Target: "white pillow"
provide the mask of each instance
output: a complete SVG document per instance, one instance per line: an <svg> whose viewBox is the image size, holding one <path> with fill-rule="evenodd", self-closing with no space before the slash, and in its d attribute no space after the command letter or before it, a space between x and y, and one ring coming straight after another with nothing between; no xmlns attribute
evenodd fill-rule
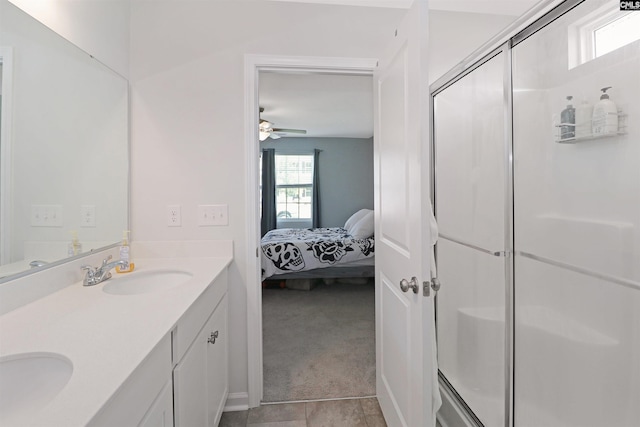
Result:
<svg viewBox="0 0 640 427"><path fill-rule="evenodd" d="M361 209L355 213L345 222L344 229L348 230L352 227L361 219L368 213L373 211L367 209Z"/></svg>
<svg viewBox="0 0 640 427"><path fill-rule="evenodd" d="M347 231L355 238L358 239L362 239L370 237L374 234L374 211L370 211L354 225Z"/></svg>

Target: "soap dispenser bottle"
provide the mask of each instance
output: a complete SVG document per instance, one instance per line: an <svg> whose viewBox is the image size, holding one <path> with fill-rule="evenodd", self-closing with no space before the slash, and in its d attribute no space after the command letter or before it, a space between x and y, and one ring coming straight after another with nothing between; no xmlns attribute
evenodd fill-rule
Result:
<svg viewBox="0 0 640 427"><path fill-rule="evenodd" d="M592 135L592 123L593 107L587 99L583 99L580 104L576 107L575 116L576 127L575 130L575 138L581 138L588 137Z"/></svg>
<svg viewBox="0 0 640 427"><path fill-rule="evenodd" d="M120 265L116 265L116 272L121 273L132 272L135 266L132 261L130 247L128 237L129 231L123 231L123 236L121 245L119 249L120 260L127 262L127 268Z"/></svg>
<svg viewBox="0 0 640 427"><path fill-rule="evenodd" d="M561 139L566 139L575 137L575 108L571 104L572 96L567 96L568 104L566 108L561 112Z"/></svg>
<svg viewBox="0 0 640 427"><path fill-rule="evenodd" d="M71 240L68 244L68 257L72 257L81 253L82 251L82 246L78 239L77 233L74 229L70 232L72 236Z"/></svg>
<svg viewBox="0 0 640 427"><path fill-rule="evenodd" d="M594 136L618 133L618 118L617 107L606 92L612 87L605 87L601 89L603 93L593 109L592 122L592 132Z"/></svg>

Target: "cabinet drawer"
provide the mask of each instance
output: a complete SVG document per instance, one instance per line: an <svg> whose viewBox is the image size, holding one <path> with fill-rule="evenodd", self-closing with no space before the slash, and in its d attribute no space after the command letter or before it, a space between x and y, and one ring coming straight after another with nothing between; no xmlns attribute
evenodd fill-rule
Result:
<svg viewBox="0 0 640 427"><path fill-rule="evenodd" d="M184 356L189 347L193 342L207 320L213 311L227 293L227 268L225 268L194 303L179 321L176 327L173 331L173 365L177 364Z"/></svg>

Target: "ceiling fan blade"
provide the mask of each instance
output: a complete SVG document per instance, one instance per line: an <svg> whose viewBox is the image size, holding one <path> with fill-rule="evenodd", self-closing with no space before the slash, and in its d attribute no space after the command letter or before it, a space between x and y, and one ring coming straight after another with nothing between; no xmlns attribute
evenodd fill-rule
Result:
<svg viewBox="0 0 640 427"><path fill-rule="evenodd" d="M305 134L308 132L305 130L297 129L277 128L273 128L273 132L286 133L290 133Z"/></svg>
<svg viewBox="0 0 640 427"><path fill-rule="evenodd" d="M271 134L270 132L266 132L260 131L259 134L259 141L263 141L267 139Z"/></svg>
<svg viewBox="0 0 640 427"><path fill-rule="evenodd" d="M276 133L289 134L287 133L298 134L306 134L308 131L300 129L278 128L274 128L273 123L266 120L259 116L259 138L261 142L268 138L277 139L282 137ZM259 107L259 113L264 113L264 107Z"/></svg>

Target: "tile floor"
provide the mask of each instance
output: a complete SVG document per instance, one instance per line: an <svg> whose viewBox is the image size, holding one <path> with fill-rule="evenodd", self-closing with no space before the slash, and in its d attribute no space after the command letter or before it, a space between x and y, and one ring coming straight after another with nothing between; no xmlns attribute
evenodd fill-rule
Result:
<svg viewBox="0 0 640 427"><path fill-rule="evenodd" d="M352 427L387 427L376 397L359 399L321 401L297 403L287 403L271 405L266 405L246 411L223 413L219 427Z"/></svg>

